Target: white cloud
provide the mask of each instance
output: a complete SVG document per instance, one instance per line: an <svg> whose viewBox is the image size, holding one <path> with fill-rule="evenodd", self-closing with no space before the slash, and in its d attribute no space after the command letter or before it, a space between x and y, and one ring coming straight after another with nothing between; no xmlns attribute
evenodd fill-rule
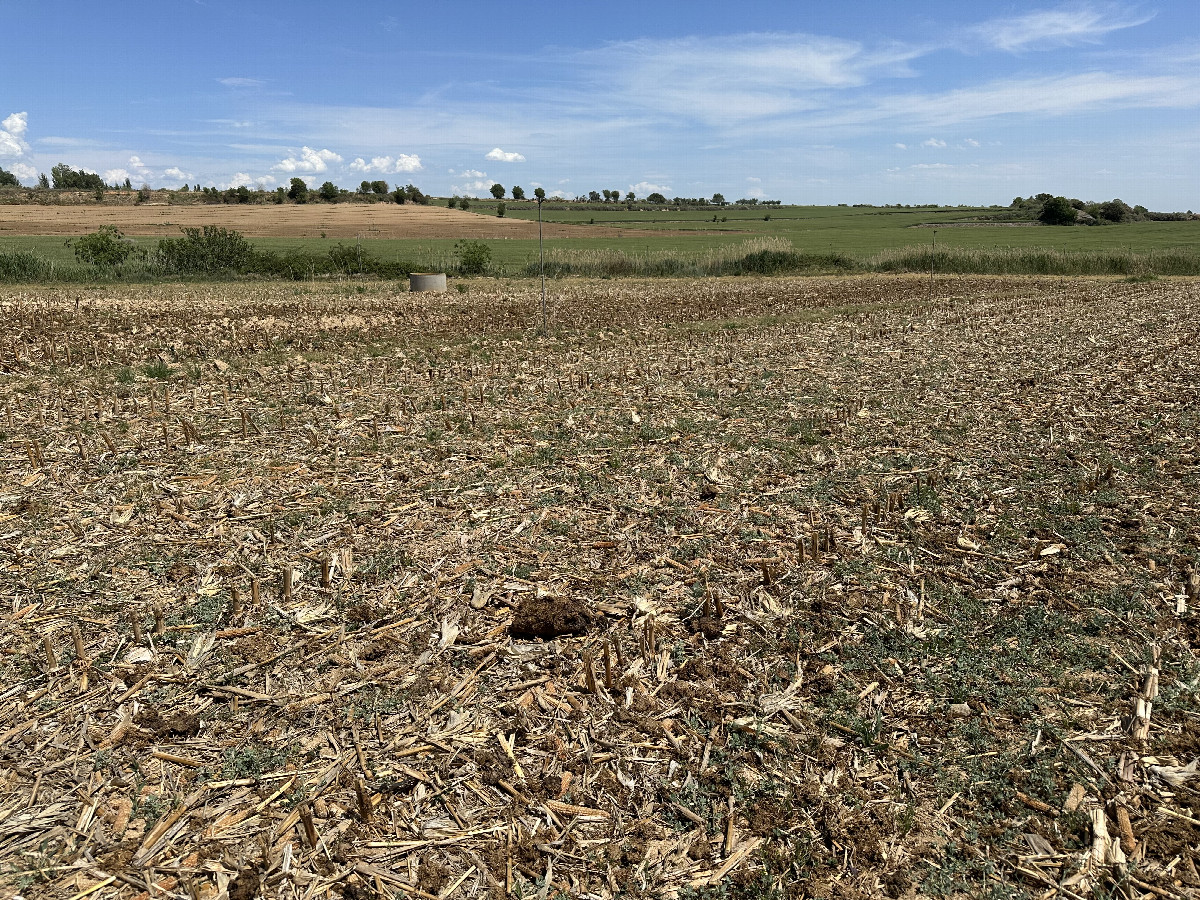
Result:
<svg viewBox="0 0 1200 900"><path fill-rule="evenodd" d="M642 197L652 193L660 193L666 195L670 195L673 189L668 186L642 181L629 187L637 196Z"/></svg>
<svg viewBox="0 0 1200 900"><path fill-rule="evenodd" d="M179 168L173 166L164 170L164 175L179 180L190 180L192 176L190 173L185 172Z"/></svg>
<svg viewBox="0 0 1200 900"><path fill-rule="evenodd" d="M748 176L746 179L747 182L757 183L761 183L762 179L758 177L752 176Z"/></svg>
<svg viewBox="0 0 1200 900"><path fill-rule="evenodd" d="M135 168L142 169L148 168L143 162L137 155L132 155L129 160L129 164Z"/></svg>
<svg viewBox="0 0 1200 900"><path fill-rule="evenodd" d="M265 189L276 183L276 179L268 175L264 175L256 177L244 172L238 172L232 176L230 180L223 184L218 184L217 187L223 190L244 186L251 188L258 188Z"/></svg>
<svg viewBox="0 0 1200 900"><path fill-rule="evenodd" d="M507 152L498 147L488 152L484 157L491 161L497 161L509 163L516 162L524 162L525 158L522 154L515 152Z"/></svg>
<svg viewBox="0 0 1200 900"><path fill-rule="evenodd" d="M17 163L10 168L14 175L22 182L29 181L34 181L37 177L38 173L35 167L22 163Z"/></svg>
<svg viewBox="0 0 1200 900"><path fill-rule="evenodd" d="M907 145L903 143L898 142L894 144L894 147L900 150L906 150L908 149Z"/></svg>
<svg viewBox="0 0 1200 900"><path fill-rule="evenodd" d="M493 182L485 178L485 179L472 181L461 184L453 185L451 189L453 194L464 195L475 198L485 196L490 196L490 189Z"/></svg>
<svg viewBox="0 0 1200 900"><path fill-rule="evenodd" d="M259 79L240 77L229 77L218 79L218 82L228 87L258 87L262 86L266 83Z"/></svg>
<svg viewBox="0 0 1200 900"><path fill-rule="evenodd" d="M134 176L127 170L123 168L108 169L103 173L102 178L106 184L118 184L122 183L127 179L132 180Z"/></svg>
<svg viewBox="0 0 1200 900"><path fill-rule="evenodd" d="M921 143L921 146L929 148L940 149L945 148L947 145L946 141L935 138L931 138Z"/></svg>
<svg viewBox="0 0 1200 900"><path fill-rule="evenodd" d="M970 30L986 43L998 49L1011 52L1084 43L1095 43L1111 32L1140 25L1150 20L1151 16L1132 16L1123 12L1114 4L1073 3L1048 10L1041 10L1010 19L993 19Z"/></svg>
<svg viewBox="0 0 1200 900"><path fill-rule="evenodd" d="M376 172L382 174L412 173L423 168L419 155L400 154L394 158L390 156L373 157L369 163L360 157L353 160L348 167L350 172L365 173Z"/></svg>
<svg viewBox="0 0 1200 900"><path fill-rule="evenodd" d="M321 173L326 171L329 163L341 163L343 158L329 149L316 150L303 146L298 156L285 158L273 167L274 170L289 173Z"/></svg>
<svg viewBox="0 0 1200 900"><path fill-rule="evenodd" d="M606 102L632 110L687 117L716 124L787 115L828 106L828 91L860 87L879 75L909 75L908 62L925 51L894 44L873 48L845 39L797 33L749 33L745 34L660 40L644 39L616 44L580 56L583 63L594 65L606 91Z"/></svg>
<svg viewBox="0 0 1200 900"><path fill-rule="evenodd" d="M11 113L0 124L0 157L11 158L20 157L28 150L28 146L24 139L24 135L27 129L28 117L27 112Z"/></svg>
<svg viewBox="0 0 1200 900"><path fill-rule="evenodd" d="M980 142L974 139L968 138L963 141L961 146L965 148L973 149L981 147Z"/></svg>
<svg viewBox="0 0 1200 900"><path fill-rule="evenodd" d="M22 137L27 129L28 121L28 116L27 112L11 113L0 124L4 131L18 138Z"/></svg>

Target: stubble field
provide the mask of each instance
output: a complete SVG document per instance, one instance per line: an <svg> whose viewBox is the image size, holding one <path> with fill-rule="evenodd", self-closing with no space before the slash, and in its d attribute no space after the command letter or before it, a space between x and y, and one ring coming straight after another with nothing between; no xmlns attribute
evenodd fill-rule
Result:
<svg viewBox="0 0 1200 900"><path fill-rule="evenodd" d="M550 335L539 335L536 285L478 280L449 295L395 294L387 284L211 285L6 290L0 356L0 897L278 897L1169 897L1197 895L1200 848L1200 644L1197 495L1200 484L1200 293L1195 282L891 278L561 281L550 299Z"/></svg>

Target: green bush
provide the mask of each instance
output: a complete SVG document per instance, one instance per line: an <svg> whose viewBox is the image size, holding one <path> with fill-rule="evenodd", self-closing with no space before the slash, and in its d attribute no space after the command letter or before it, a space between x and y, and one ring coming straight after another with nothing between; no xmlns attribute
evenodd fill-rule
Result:
<svg viewBox="0 0 1200 900"><path fill-rule="evenodd" d="M30 282L37 281L50 281L54 276L54 269L52 264L44 258L32 251L0 251L0 281Z"/></svg>
<svg viewBox="0 0 1200 900"><path fill-rule="evenodd" d="M1041 212L1038 217L1043 223L1051 225L1074 225L1077 217L1076 210L1067 198L1059 196L1050 198L1044 201Z"/></svg>
<svg viewBox="0 0 1200 900"><path fill-rule="evenodd" d="M113 269L126 262L137 249L133 242L129 240L113 225L104 225L97 231L74 240L73 245L76 259L102 269Z"/></svg>
<svg viewBox="0 0 1200 900"><path fill-rule="evenodd" d="M476 240L466 240L455 243L455 249L459 257L459 271L465 274L482 274L487 271L491 263L492 253L491 249L486 243Z"/></svg>
<svg viewBox="0 0 1200 900"><path fill-rule="evenodd" d="M176 239L161 239L155 255L158 263L167 273L196 274L222 272L244 272L252 269L256 252L250 243L241 233L216 226L205 226L201 228L182 228L184 237Z"/></svg>

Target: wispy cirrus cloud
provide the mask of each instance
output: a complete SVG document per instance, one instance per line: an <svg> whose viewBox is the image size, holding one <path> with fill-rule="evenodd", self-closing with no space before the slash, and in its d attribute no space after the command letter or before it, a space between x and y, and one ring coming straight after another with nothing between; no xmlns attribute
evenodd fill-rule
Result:
<svg viewBox="0 0 1200 900"><path fill-rule="evenodd" d="M598 95L611 94L612 102L628 109L647 109L661 115L724 122L779 116L821 107L828 92L859 87L878 77L902 77L912 74L907 64L926 50L898 44L871 46L855 41L808 34L752 33L717 37L693 37L674 39L645 39L616 44L578 55L583 66L595 66L594 83Z"/></svg>
<svg viewBox="0 0 1200 900"><path fill-rule="evenodd" d="M1021 16L989 20L970 29L971 34L991 47L1010 52L1042 49L1086 43L1097 43L1110 33L1144 24L1154 16L1138 14L1114 4L1073 3L1052 9L1035 11Z"/></svg>
<svg viewBox="0 0 1200 900"><path fill-rule="evenodd" d="M227 87L246 88L262 87L267 83L259 79L243 77L228 77L217 79L219 83Z"/></svg>

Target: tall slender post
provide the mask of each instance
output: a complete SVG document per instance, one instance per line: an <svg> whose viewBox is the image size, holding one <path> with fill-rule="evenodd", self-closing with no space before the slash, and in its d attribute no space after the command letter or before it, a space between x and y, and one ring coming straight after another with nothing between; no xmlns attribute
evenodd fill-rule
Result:
<svg viewBox="0 0 1200 900"><path fill-rule="evenodd" d="M930 279L929 290L930 296L932 295L934 279L934 272L936 252L936 238L937 230L936 227L933 231L933 237L931 257Z"/></svg>
<svg viewBox="0 0 1200 900"><path fill-rule="evenodd" d="M547 317L543 244L542 221L542 208L543 198L537 198L538 210L539 238L539 266L541 282L541 293L542 329L544 335L547 331Z"/></svg>

